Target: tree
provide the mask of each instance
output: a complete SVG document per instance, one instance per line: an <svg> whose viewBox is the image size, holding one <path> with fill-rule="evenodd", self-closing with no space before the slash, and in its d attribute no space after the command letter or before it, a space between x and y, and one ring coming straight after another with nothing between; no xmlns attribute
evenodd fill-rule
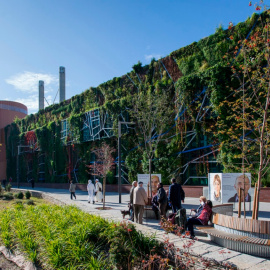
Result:
<svg viewBox="0 0 270 270"><path fill-rule="evenodd" d="M115 161L113 157L113 153L115 152L115 149L111 147L104 142L103 142L100 148L94 151L96 158L95 163L90 165L86 165L86 166L89 170L88 172L90 175L93 171L102 177L103 177L103 209L105 209L105 202L106 182L106 177L107 175L115 165Z"/></svg>
<svg viewBox="0 0 270 270"><path fill-rule="evenodd" d="M227 98L217 106L217 110L225 112L223 115L219 115L217 122L218 129L217 134L220 140L220 158L222 162L227 170L242 170L243 173L250 171L257 174L257 180L258 186L256 202L257 204L255 217L258 218L259 195L263 176L268 173L270 160L270 121L269 117L270 93L270 52L269 19L270 11L266 10L259 18L256 27L251 34L250 39L244 39L239 41L239 46L235 46L234 56L240 52L239 56L233 60L233 64L231 67L233 74L234 87L231 88ZM256 10L262 10L262 4L256 6ZM238 80L238 84L234 83ZM230 56L226 55L225 58Z"/></svg>
<svg viewBox="0 0 270 270"><path fill-rule="evenodd" d="M172 82L164 79L164 80L158 82L154 85L146 82L143 84L141 84L137 94L133 99L133 108L130 112L133 121L136 122L137 136L138 141L140 146L144 149L143 158L148 159L149 163L149 168L150 180L151 178L151 170L152 160L156 151L163 134L169 127L169 125L174 117L172 105L172 90L174 87ZM152 197L152 187L150 184L151 195Z"/></svg>

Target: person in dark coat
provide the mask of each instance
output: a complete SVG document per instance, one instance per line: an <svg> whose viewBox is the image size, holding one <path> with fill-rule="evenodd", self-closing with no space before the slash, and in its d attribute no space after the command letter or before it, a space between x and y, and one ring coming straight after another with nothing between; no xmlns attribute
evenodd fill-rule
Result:
<svg viewBox="0 0 270 270"><path fill-rule="evenodd" d="M6 188L6 179L3 179L2 182L3 187Z"/></svg>
<svg viewBox="0 0 270 270"><path fill-rule="evenodd" d="M185 194L183 189L182 188L180 184L176 183L176 179L174 178L173 177L171 181L172 183L169 188L169 193L168 200L172 207L173 214L177 212L177 210L181 209L181 200L183 204L184 202Z"/></svg>
<svg viewBox="0 0 270 270"><path fill-rule="evenodd" d="M137 181L133 181L132 186L130 190L130 202L129 206L130 214L130 220L133 221L134 221L134 213L133 200L134 190L137 186Z"/></svg>
<svg viewBox="0 0 270 270"><path fill-rule="evenodd" d="M158 186L158 192L157 192L159 207L160 215L161 219L162 217L166 218L167 199L167 196L162 183L159 183Z"/></svg>
<svg viewBox="0 0 270 270"><path fill-rule="evenodd" d="M152 210L154 211L156 219L159 220L159 211L160 213L159 209L158 196L158 194L157 194L155 195L154 195L151 202L152 204Z"/></svg>

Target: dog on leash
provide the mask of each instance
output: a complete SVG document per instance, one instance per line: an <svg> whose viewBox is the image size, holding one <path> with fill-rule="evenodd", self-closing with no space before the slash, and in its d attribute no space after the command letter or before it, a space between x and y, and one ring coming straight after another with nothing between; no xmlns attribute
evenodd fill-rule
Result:
<svg viewBox="0 0 270 270"><path fill-rule="evenodd" d="M130 216L130 211L128 210L120 210L123 217L123 220L127 214L128 215Z"/></svg>

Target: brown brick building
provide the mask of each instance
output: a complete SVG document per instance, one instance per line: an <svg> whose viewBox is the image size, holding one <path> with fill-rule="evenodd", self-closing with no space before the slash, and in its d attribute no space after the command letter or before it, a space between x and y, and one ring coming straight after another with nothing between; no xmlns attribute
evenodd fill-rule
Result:
<svg viewBox="0 0 270 270"><path fill-rule="evenodd" d="M1 152L0 153L0 181L6 178L6 154L5 137L5 133L4 128L8 125L12 123L16 117L20 118L24 118L27 114L27 107L24 105L20 103L11 101L6 101L0 100L0 144L2 144L2 147L0 147Z"/></svg>

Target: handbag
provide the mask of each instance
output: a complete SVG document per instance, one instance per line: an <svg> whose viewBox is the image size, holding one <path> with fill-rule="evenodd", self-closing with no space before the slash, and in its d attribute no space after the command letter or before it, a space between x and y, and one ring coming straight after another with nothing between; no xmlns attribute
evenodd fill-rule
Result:
<svg viewBox="0 0 270 270"><path fill-rule="evenodd" d="M176 213L173 213L168 216L168 221L169 221L173 224L175 224L175 219Z"/></svg>
<svg viewBox="0 0 270 270"><path fill-rule="evenodd" d="M103 191L102 190L99 186L99 192Z"/></svg>

